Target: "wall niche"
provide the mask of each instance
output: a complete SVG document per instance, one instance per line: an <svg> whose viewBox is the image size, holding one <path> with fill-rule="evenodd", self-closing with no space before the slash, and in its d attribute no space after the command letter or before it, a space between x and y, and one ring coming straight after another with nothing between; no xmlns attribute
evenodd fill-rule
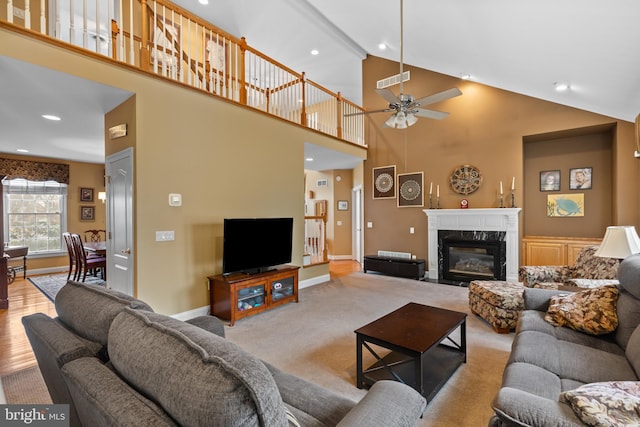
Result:
<svg viewBox="0 0 640 427"><path fill-rule="evenodd" d="M606 227L612 224L612 150L615 124L611 124L528 136L523 137L524 181L525 185L524 196L523 235L528 236L541 236L601 238L604 234ZM583 194L584 200L582 208L585 216L548 216L547 207L548 195L566 195ZM570 169L591 168L591 189L570 189ZM560 184L557 190L543 191L541 173L546 171L559 171Z"/></svg>

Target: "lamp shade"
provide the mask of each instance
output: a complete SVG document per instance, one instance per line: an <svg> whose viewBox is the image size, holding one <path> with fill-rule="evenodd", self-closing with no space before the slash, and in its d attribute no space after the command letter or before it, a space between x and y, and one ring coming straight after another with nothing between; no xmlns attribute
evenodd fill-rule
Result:
<svg viewBox="0 0 640 427"><path fill-rule="evenodd" d="M637 233L634 226L608 226L604 238L597 251L595 252L595 256L623 259L633 254L640 253L640 238Z"/></svg>

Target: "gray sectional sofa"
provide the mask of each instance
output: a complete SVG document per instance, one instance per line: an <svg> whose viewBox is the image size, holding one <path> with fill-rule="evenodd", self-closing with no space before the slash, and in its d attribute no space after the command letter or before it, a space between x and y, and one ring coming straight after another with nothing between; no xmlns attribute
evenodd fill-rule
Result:
<svg viewBox="0 0 640 427"><path fill-rule="evenodd" d="M495 414L489 422L489 426L584 426L576 401L564 399L568 394L575 395L597 383L606 388L623 381L638 381L640 369L640 275L640 254L626 258L620 265L618 271L618 295L616 309L618 325L613 332L601 335L593 335L562 326L553 326L544 319L551 295L559 294L557 290L524 288L524 309L519 319L509 360L504 371L502 385L493 402ZM580 405L593 402L592 397L584 394ZM597 412L603 411L603 406L596 400ZM593 414L607 418L607 414ZM615 398L620 404L619 393Z"/></svg>
<svg viewBox="0 0 640 427"><path fill-rule="evenodd" d="M251 355L225 339L223 325L216 317L204 316L185 322L156 313L144 302L115 291L92 285L69 282L58 292L55 302L58 317L53 319L42 313L24 316L23 324L54 403L69 403L72 426L260 426L415 426L427 403L415 390L401 383L386 381L377 382L360 402L351 401L326 389L283 372Z"/></svg>

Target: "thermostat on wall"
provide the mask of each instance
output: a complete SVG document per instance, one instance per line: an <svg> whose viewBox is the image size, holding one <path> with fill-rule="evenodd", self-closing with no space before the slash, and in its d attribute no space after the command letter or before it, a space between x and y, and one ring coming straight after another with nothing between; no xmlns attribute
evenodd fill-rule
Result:
<svg viewBox="0 0 640 427"><path fill-rule="evenodd" d="M181 194L178 194L172 193L170 194L169 195L169 205L172 206L181 206L182 202L182 198Z"/></svg>

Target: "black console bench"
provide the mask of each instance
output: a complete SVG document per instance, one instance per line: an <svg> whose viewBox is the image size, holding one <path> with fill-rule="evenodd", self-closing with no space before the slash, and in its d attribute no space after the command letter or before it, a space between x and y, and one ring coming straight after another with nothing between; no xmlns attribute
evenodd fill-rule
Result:
<svg viewBox="0 0 640 427"><path fill-rule="evenodd" d="M425 276L425 267L426 263L424 259L410 259L386 256L369 255L364 257L364 261L363 272L365 273L370 270L393 276L416 279L417 280L424 280Z"/></svg>

